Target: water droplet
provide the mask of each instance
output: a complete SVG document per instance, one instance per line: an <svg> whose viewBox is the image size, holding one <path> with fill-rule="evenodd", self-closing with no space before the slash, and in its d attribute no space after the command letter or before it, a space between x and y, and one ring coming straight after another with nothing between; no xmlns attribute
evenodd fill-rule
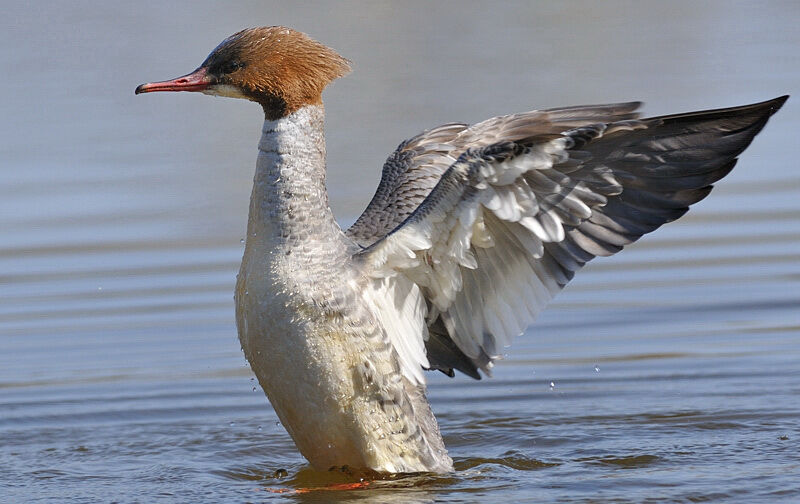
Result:
<svg viewBox="0 0 800 504"><path fill-rule="evenodd" d="M234 422L230 422L229 425L231 427L233 427L237 424Z"/></svg>
<svg viewBox="0 0 800 504"><path fill-rule="evenodd" d="M594 367L594 371L599 374L600 370L599 366L595 365Z"/></svg>
<svg viewBox="0 0 800 504"><path fill-rule="evenodd" d="M258 431L262 431L262 427L260 424L258 427L257 425L257 429Z"/></svg>
<svg viewBox="0 0 800 504"><path fill-rule="evenodd" d="M280 426L280 422L278 421L276 421L275 424L276 426Z"/></svg>
<svg viewBox="0 0 800 504"><path fill-rule="evenodd" d="M243 244L245 241L244 237L243 239L242 237L240 240L240 244L241 243Z"/></svg>
<svg viewBox="0 0 800 504"><path fill-rule="evenodd" d="M549 385L551 390L553 390L555 388L555 384L552 380Z"/></svg>
<svg viewBox="0 0 800 504"><path fill-rule="evenodd" d="M252 389L253 392L255 392L257 388L254 386Z"/></svg>
<svg viewBox="0 0 800 504"><path fill-rule="evenodd" d="M102 287L98 287L97 289L98 291L102 291L104 289Z"/></svg>
<svg viewBox="0 0 800 504"><path fill-rule="evenodd" d="M288 471L284 469L279 469L274 472L274 477L277 478L284 478L288 476Z"/></svg>

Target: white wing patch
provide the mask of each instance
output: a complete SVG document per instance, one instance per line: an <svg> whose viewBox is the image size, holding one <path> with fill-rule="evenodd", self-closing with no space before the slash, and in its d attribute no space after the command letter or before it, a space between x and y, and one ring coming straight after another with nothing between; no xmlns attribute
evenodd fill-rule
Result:
<svg viewBox="0 0 800 504"><path fill-rule="evenodd" d="M402 374L414 384L425 384L423 368L430 368L423 341L427 339L427 327L425 323L426 304L418 286L404 276L396 275L390 277L374 278L367 285L364 296L376 317L386 332L388 338L398 355Z"/></svg>
<svg viewBox="0 0 800 504"><path fill-rule="evenodd" d="M579 196L572 196L572 187L562 187L546 175L554 166L567 161L572 140L565 136L528 147L522 152L467 151L451 168L417 211L393 233L365 251L368 273L375 278L397 282L382 284L384 290L404 286L401 278L419 286L436 314L440 314L453 341L469 358L477 358L483 350L492 359L498 358L502 348L526 328L560 288L558 281L541 263L544 243L562 241L565 235L562 215L534 189L524 175L534 173L533 181L564 199L571 199L568 210L582 216L592 212ZM425 345L421 339L408 336L422 332L407 332L396 345L409 362L420 362L418 351L425 347L404 348L414 338L414 344ZM395 300L403 294L398 291L392 296Z"/></svg>

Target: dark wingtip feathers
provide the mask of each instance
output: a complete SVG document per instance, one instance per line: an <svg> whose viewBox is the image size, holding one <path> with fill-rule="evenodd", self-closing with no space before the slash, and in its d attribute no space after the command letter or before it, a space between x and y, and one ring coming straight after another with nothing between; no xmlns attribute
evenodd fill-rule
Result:
<svg viewBox="0 0 800 504"><path fill-rule="evenodd" d="M719 120L730 118L753 116L762 116L766 119L776 113L788 99L790 95L784 95L773 99L765 101L741 106L717 109L711 109L707 110L661 116L652 119L659 119L665 122L680 122L688 119L695 120L702 117L703 120Z"/></svg>

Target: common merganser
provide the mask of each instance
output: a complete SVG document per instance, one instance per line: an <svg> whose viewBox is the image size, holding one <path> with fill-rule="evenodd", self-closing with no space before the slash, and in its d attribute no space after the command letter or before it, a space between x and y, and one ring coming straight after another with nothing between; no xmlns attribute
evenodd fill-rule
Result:
<svg viewBox="0 0 800 504"><path fill-rule="evenodd" d="M486 374L514 336L521 334L582 266L596 256L610 256L643 235L679 217L711 192L712 184L730 172L740 154L789 96L747 106L640 119L638 102L558 108L495 117L473 125L453 123L432 128L400 144L385 163L377 193L352 227L341 230L328 205L322 91L330 82L350 72L349 62L331 49L291 28L276 26L242 30L221 42L194 72L172 80L139 85L135 94L159 91L192 91L251 100L261 104L265 115L250 205L246 244L235 293L237 330L244 353L275 411L303 455L318 471L341 466L391 473L453 471L453 465L426 397L424 370L439 370L453 377L455 369L477 379Z"/></svg>

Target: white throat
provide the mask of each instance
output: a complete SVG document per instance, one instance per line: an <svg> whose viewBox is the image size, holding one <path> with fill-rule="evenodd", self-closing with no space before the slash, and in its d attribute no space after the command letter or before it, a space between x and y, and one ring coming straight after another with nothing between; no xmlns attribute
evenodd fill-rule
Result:
<svg viewBox="0 0 800 504"><path fill-rule="evenodd" d="M306 106L287 116L277 120L266 120L263 126L252 193L248 226L248 248L253 245L272 247L281 246L293 249L302 244L315 244L320 247L331 248L345 240L343 232L336 222L328 203L328 197L325 185L326 163L324 132L324 108L320 106Z"/></svg>

